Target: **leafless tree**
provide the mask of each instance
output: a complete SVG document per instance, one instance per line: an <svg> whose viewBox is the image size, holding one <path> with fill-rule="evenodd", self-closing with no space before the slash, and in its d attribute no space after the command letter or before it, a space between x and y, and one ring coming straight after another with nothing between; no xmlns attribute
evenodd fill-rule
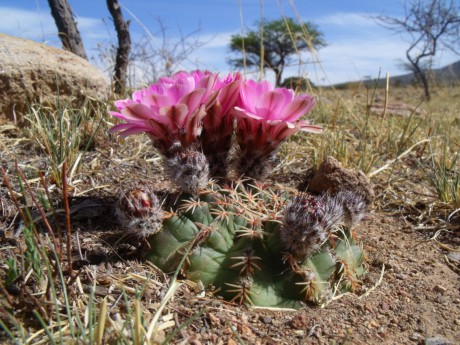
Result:
<svg viewBox="0 0 460 345"><path fill-rule="evenodd" d="M114 71L114 91L119 94L123 93L126 85L127 73L131 43L129 28L130 21L124 21L123 15L118 0L107 0L107 6L113 19L118 39L118 46L116 56Z"/></svg>
<svg viewBox="0 0 460 345"><path fill-rule="evenodd" d="M181 33L176 37L172 36L169 32L163 21L157 17L158 30L152 34L149 32L142 38L133 44L132 51L130 58L131 77L134 79L139 78L144 82L153 82L161 76L169 76L181 69L186 64L198 67L199 63L191 59L192 53L207 43L207 41L200 40L199 33L202 29L198 28L186 34ZM132 80L132 84L135 84L135 80Z"/></svg>
<svg viewBox="0 0 460 345"><path fill-rule="evenodd" d="M132 41L128 64L126 79L127 86L132 87L137 87L141 84L152 83L162 76L169 76L181 69L190 69L197 68L201 65L199 60L195 60L191 57L196 50L205 45L209 41L200 39L199 34L201 30L200 27L188 33L181 33L177 36L171 35L169 30L161 19L157 18L157 31L150 31L144 26L145 32L143 36ZM97 56L93 56L93 63L101 67L106 71L113 70L116 64L117 46L111 41L99 42L97 48L98 52Z"/></svg>
<svg viewBox="0 0 460 345"><path fill-rule="evenodd" d="M69 51L87 60L87 57L79 31L77 27L71 7L67 0L48 0L49 5L58 30L58 34L64 49Z"/></svg>
<svg viewBox="0 0 460 345"><path fill-rule="evenodd" d="M458 54L460 51L460 42L459 38L460 30L460 16L459 11L460 7L456 1L452 0L407 0L405 3L405 12L404 17L400 18L383 15L374 17L378 23L398 34L408 34L412 40L409 47L406 51L406 57L409 62L409 66L418 80L423 84L425 98L430 99L431 95L429 81L426 66L430 66L433 59L438 51L444 49L450 50Z"/></svg>

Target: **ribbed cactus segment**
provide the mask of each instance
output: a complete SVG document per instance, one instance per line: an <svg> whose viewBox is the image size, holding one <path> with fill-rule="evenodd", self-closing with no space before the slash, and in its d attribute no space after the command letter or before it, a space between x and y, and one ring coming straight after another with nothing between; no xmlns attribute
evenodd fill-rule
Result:
<svg viewBox="0 0 460 345"><path fill-rule="evenodd" d="M260 187L239 185L222 188L215 186L199 196L183 198L176 203L177 207L175 213L163 222L163 230L149 239L150 250L146 255L147 259L166 272L173 272L189 248L188 256L181 272L189 279L201 283L206 287L212 287L216 293L233 302L259 306L299 308L302 301L321 302L330 295L356 289L359 285L359 279L364 273L364 256L362 248L355 244L349 230L343 229L332 232L333 236L325 242L319 250L305 258L300 258L287 250L280 239L285 228L282 224L283 213L288 203L289 193L280 191L265 191Z"/></svg>

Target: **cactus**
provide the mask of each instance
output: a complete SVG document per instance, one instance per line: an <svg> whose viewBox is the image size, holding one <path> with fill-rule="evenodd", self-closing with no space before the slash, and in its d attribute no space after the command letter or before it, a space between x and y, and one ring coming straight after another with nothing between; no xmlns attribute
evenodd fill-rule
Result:
<svg viewBox="0 0 460 345"><path fill-rule="evenodd" d="M334 210L343 209L343 200L333 196L314 197L303 195L294 196L292 192L237 183L229 186L212 185L198 196L182 196L173 206L173 213L163 221L163 230L148 239L149 245L144 256L167 273L175 271L183 256L188 255L181 270L188 279L201 283L206 287L213 287L216 293L233 302L259 306L299 308L302 301L320 303L327 299L328 295L358 289L360 277L364 274L364 251L355 241L350 229L334 226L324 212L331 204ZM307 205L314 224L326 224L326 230L319 241L314 241L314 245L299 252L288 244L296 241L286 240L286 235L304 237L311 234L299 232L294 214L299 211L297 204L303 200L302 208ZM302 224L311 218L306 216L299 219ZM335 221L339 221L345 211L341 211ZM320 221L321 217L329 220L325 222ZM308 240L303 246L309 247Z"/></svg>

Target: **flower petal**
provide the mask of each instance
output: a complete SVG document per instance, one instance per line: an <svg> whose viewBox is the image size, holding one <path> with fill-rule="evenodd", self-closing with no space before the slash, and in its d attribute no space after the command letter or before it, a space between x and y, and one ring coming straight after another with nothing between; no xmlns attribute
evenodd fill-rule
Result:
<svg viewBox="0 0 460 345"><path fill-rule="evenodd" d="M119 136L124 137L128 136L128 135L141 133L146 131L147 128L144 126L135 125L131 124L120 124L112 127L109 131L109 133L117 132L120 131L124 131L120 133L118 133Z"/></svg>
<svg viewBox="0 0 460 345"><path fill-rule="evenodd" d="M198 89L191 92L187 94L183 97L180 99L179 103L185 104L187 106L189 113L193 112L202 104L203 100L203 95L205 94L206 90L202 88L203 89Z"/></svg>
<svg viewBox="0 0 460 345"><path fill-rule="evenodd" d="M255 120L263 120L263 118L259 116L252 113L251 112L239 107L234 107L232 114L237 117L254 119Z"/></svg>
<svg viewBox="0 0 460 345"><path fill-rule="evenodd" d="M154 114L150 108L143 104L134 103L123 109L121 111L122 116L128 121L133 120L135 121L142 120L150 119L154 117Z"/></svg>
<svg viewBox="0 0 460 345"><path fill-rule="evenodd" d="M178 104L176 105L171 106L167 107L164 107L160 109L160 115L164 117L166 119L168 119L169 124L173 125L172 126L172 130L175 130L184 126L184 122L186 118L188 113L188 109L187 105L183 104Z"/></svg>
<svg viewBox="0 0 460 345"><path fill-rule="evenodd" d="M308 121L299 121L297 125L299 126L299 130L306 132L318 134L323 133L323 128L320 126L310 124Z"/></svg>
<svg viewBox="0 0 460 345"><path fill-rule="evenodd" d="M292 102L287 105L283 112L282 116L285 121L295 121L299 119L303 115L307 113L315 104L315 100L313 97L306 95L302 95L294 98Z"/></svg>
<svg viewBox="0 0 460 345"><path fill-rule="evenodd" d="M283 93L275 91L267 92L261 95L257 101L256 109L256 113L258 116L268 120L275 120L280 119L279 117L283 109L285 97Z"/></svg>

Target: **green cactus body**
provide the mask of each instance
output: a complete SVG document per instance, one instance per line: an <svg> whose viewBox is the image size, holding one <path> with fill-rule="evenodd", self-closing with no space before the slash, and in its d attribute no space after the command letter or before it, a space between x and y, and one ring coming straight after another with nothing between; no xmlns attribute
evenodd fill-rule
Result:
<svg viewBox="0 0 460 345"><path fill-rule="evenodd" d="M206 287L213 287L215 293L230 301L258 306L273 307L300 308L302 301L320 302L328 291L337 291L342 292L356 289L359 283L359 279L364 273L364 254L362 248L356 244L346 230L336 231L336 240L326 242L319 251L309 257L299 261L291 256L284 249L279 239L282 228L280 220L284 206L289 194L268 192L257 188L240 185L232 188L222 188L216 187L197 197L189 197L178 201L176 213L164 221L162 230L149 239L150 248L145 257L167 273L173 272L189 248L188 256L181 272L189 279L201 283Z"/></svg>

